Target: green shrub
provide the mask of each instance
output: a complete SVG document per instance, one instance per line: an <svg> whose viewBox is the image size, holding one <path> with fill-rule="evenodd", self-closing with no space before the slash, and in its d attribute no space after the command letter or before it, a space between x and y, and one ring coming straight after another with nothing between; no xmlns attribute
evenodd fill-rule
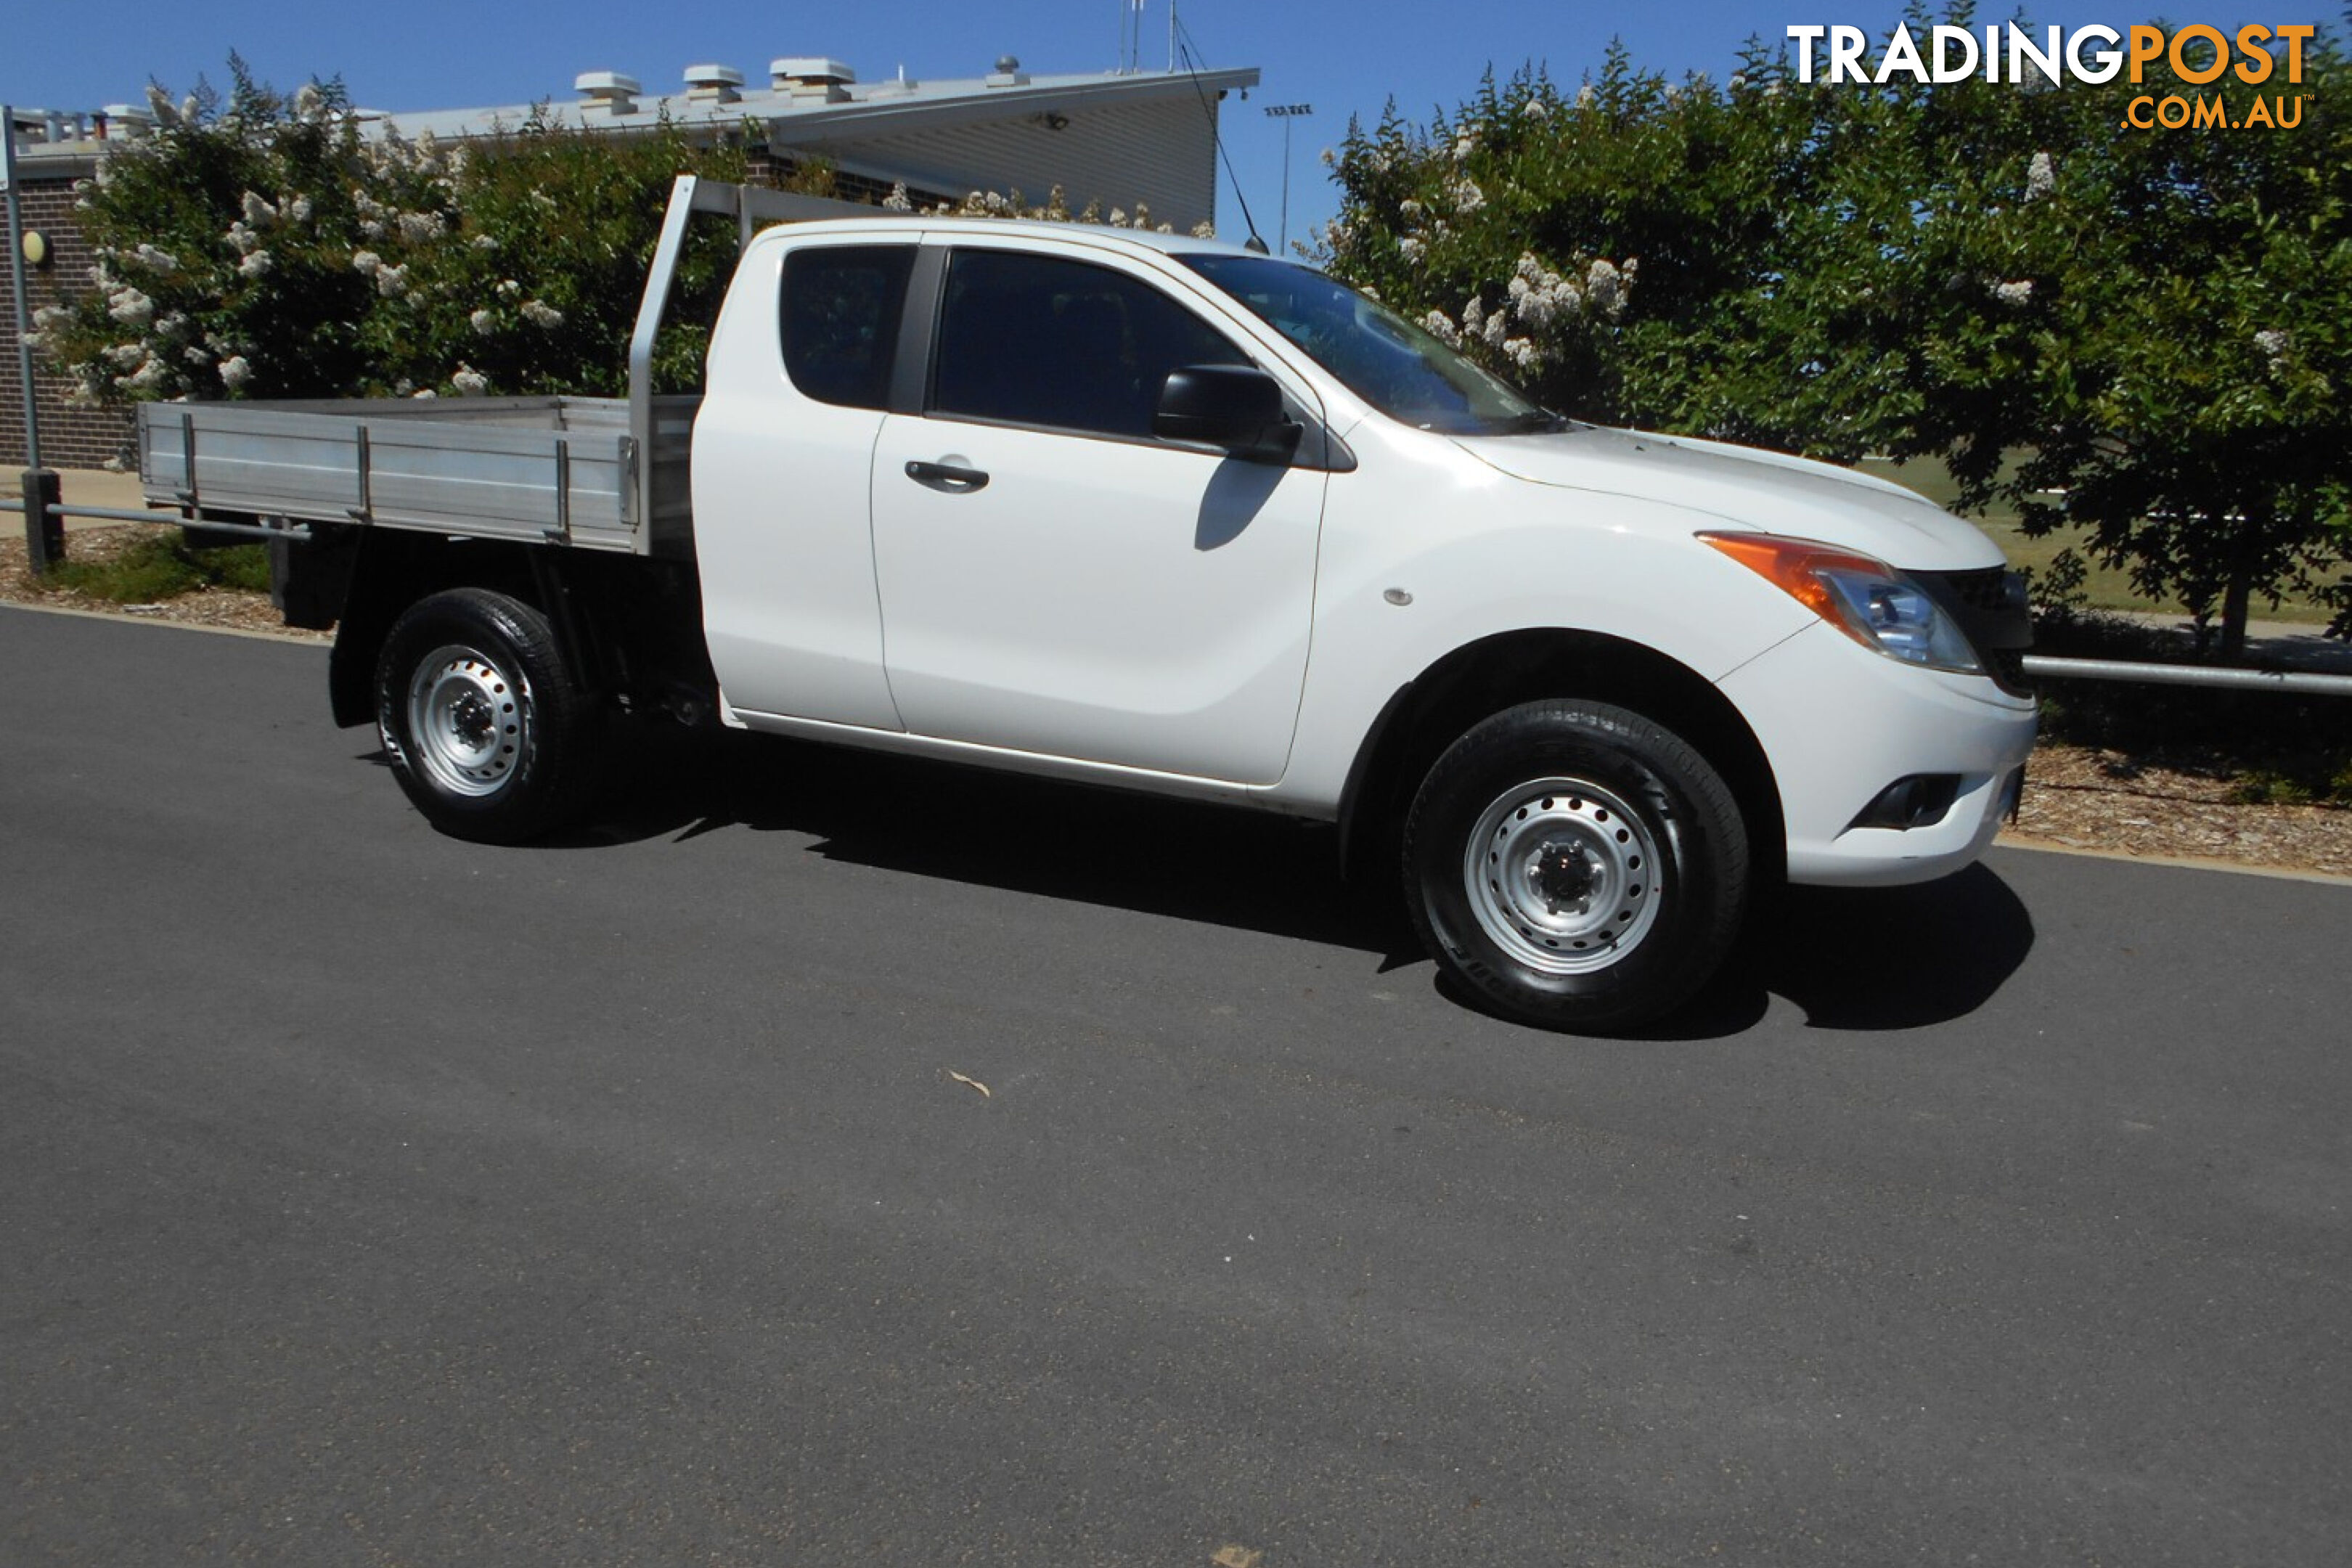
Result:
<svg viewBox="0 0 2352 1568"><path fill-rule="evenodd" d="M116 604L152 604L214 586L268 593L271 583L266 545L255 544L200 550L191 546L181 530L146 533L124 550L107 560L67 560L53 568L47 580L57 586Z"/></svg>

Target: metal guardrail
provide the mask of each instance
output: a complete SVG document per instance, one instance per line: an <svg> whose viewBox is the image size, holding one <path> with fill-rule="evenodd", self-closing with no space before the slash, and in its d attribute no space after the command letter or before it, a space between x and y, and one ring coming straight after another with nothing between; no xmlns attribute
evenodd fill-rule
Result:
<svg viewBox="0 0 2352 1568"><path fill-rule="evenodd" d="M2352 697L2352 676L2301 671L2276 671L2027 655L2021 659L2022 674L2037 679L2074 679L2248 690L2271 690L2312 695ZM163 524L174 523L273 542L308 542L312 536L307 526L269 527L184 518L167 510L135 511L121 509L68 506L59 503L45 509L49 516ZM0 511L26 512L25 503L0 498Z"/></svg>
<svg viewBox="0 0 2352 1568"><path fill-rule="evenodd" d="M309 542L312 536L307 525L291 525L282 528L206 520L200 515L191 519L169 510L141 510L57 504L46 508L48 516L62 520L67 517L199 528L207 531L247 536L265 541ZM26 506L21 501L0 500L0 511L26 512Z"/></svg>
<svg viewBox="0 0 2352 1568"><path fill-rule="evenodd" d="M2234 689L2276 690L2315 695L2352 696L2352 676L2298 671L2275 671L2026 655L2022 661L2022 672L2030 678L2063 679L2068 679Z"/></svg>

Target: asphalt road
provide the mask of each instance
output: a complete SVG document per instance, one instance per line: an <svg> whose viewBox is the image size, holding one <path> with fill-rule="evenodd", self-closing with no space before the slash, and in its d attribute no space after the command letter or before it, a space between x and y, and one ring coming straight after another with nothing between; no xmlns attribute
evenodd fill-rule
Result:
<svg viewBox="0 0 2352 1568"><path fill-rule="evenodd" d="M1393 922L1335 884L1326 835L1286 824L761 742L698 747L631 812L562 847L490 851L436 837L405 806L361 732L329 726L320 649L0 610L0 1562L989 1563L1307 1564L2332 1564L2352 1542L2352 1093L2343 979L2352 889L2012 852L1930 889L1798 897L1696 1015L1650 1039L1579 1042L1489 1021L1441 994Z"/></svg>

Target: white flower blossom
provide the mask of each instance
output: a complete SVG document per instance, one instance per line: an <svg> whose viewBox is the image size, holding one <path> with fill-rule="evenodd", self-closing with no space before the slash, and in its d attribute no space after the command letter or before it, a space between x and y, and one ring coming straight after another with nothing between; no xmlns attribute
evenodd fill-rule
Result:
<svg viewBox="0 0 2352 1568"><path fill-rule="evenodd" d="M521 285L515 279L508 279L500 281L495 288L495 292L502 298L511 299L519 297L522 291Z"/></svg>
<svg viewBox="0 0 2352 1568"><path fill-rule="evenodd" d="M437 398L438 395L436 389L428 387L413 392L410 395L412 400L434 400Z"/></svg>
<svg viewBox="0 0 2352 1568"><path fill-rule="evenodd" d="M1502 349L1508 335L1509 317L1505 310L1499 308L1486 320L1482 335L1490 347Z"/></svg>
<svg viewBox="0 0 2352 1568"><path fill-rule="evenodd" d="M451 385L460 396L474 396L488 393L489 383L488 377L462 363L451 378Z"/></svg>
<svg viewBox="0 0 2352 1568"><path fill-rule="evenodd" d="M187 363L200 368L212 363L212 356L208 350L200 344L190 344L182 351L182 358Z"/></svg>
<svg viewBox="0 0 2352 1568"><path fill-rule="evenodd" d="M111 318L127 325L141 327L148 325L153 319L153 301L152 298L135 288L123 284L109 295L109 313Z"/></svg>
<svg viewBox="0 0 2352 1568"><path fill-rule="evenodd" d="M150 108L158 126L164 129L173 128L181 124L181 117L178 110L160 85L151 81L146 87L146 96Z"/></svg>
<svg viewBox="0 0 2352 1568"><path fill-rule="evenodd" d="M1527 118L1538 121L1549 120L1551 111L1549 103L1540 96L1528 98L1521 112Z"/></svg>
<svg viewBox="0 0 2352 1568"><path fill-rule="evenodd" d="M119 370L128 371L143 362L148 356L148 349L142 343L111 344L101 352L101 356Z"/></svg>
<svg viewBox="0 0 2352 1568"><path fill-rule="evenodd" d="M306 122L315 123L324 119L326 109L325 98L315 83L307 83L297 91L293 102L293 111L297 119Z"/></svg>
<svg viewBox="0 0 2352 1568"><path fill-rule="evenodd" d="M1319 159L1324 167L1332 167L1336 165L1337 156L1333 148L1324 147L1319 153Z"/></svg>
<svg viewBox="0 0 2352 1568"><path fill-rule="evenodd" d="M142 243L130 258L151 271L160 275L168 275L179 269L180 262L176 257L161 249L150 243Z"/></svg>
<svg viewBox="0 0 2352 1568"><path fill-rule="evenodd" d="M383 259L377 253L368 250L362 250L355 253L352 258L352 264L355 269L364 275L374 277L383 265Z"/></svg>
<svg viewBox="0 0 2352 1568"><path fill-rule="evenodd" d="M180 106L180 114L183 121L191 123L195 122L199 117L201 107L197 96L192 92L183 98Z"/></svg>
<svg viewBox="0 0 2352 1568"><path fill-rule="evenodd" d="M257 249L244 258L236 269L240 276L248 279L258 279L269 273L274 268L274 258L269 251Z"/></svg>
<svg viewBox="0 0 2352 1568"><path fill-rule="evenodd" d="M1114 227L1123 227L1127 226L1128 218L1125 210L1120 207L1113 206L1108 217L1108 226Z"/></svg>
<svg viewBox="0 0 2352 1568"><path fill-rule="evenodd" d="M495 251L499 247L499 243L494 237L487 234L478 234L470 240L470 247L477 251L486 253Z"/></svg>
<svg viewBox="0 0 2352 1568"><path fill-rule="evenodd" d="M278 213L274 207L255 192L247 190L243 193L241 204L244 221L257 230L267 228L276 222Z"/></svg>
<svg viewBox="0 0 2352 1568"><path fill-rule="evenodd" d="M896 182L882 205L886 210L903 213L912 211L912 205L906 182L901 180Z"/></svg>
<svg viewBox="0 0 2352 1568"><path fill-rule="evenodd" d="M384 264L378 267L373 275L378 293L384 298L396 299L404 297L409 292L408 268Z"/></svg>
<svg viewBox="0 0 2352 1568"><path fill-rule="evenodd" d="M222 361L218 368L218 373L225 386L231 392L238 391L250 381L252 374L251 366L246 357L240 354Z"/></svg>
<svg viewBox="0 0 2352 1568"><path fill-rule="evenodd" d="M1400 254L1407 263L1417 265L1423 259L1426 250L1425 243L1415 236L1405 236L1398 241Z"/></svg>
<svg viewBox="0 0 2352 1568"><path fill-rule="evenodd" d="M1478 143L1475 132L1465 132L1457 135L1453 144L1452 156L1457 163L1467 161L1476 151Z"/></svg>
<svg viewBox="0 0 2352 1568"><path fill-rule="evenodd" d="M471 312L468 319L472 330L478 335L490 336L496 330L495 315L488 308L478 308Z"/></svg>
<svg viewBox="0 0 2352 1568"><path fill-rule="evenodd" d="M2278 329L2264 329L2254 333L2252 339L2255 345L2273 365L2284 355L2289 344L2288 332Z"/></svg>
<svg viewBox="0 0 2352 1568"><path fill-rule="evenodd" d="M1451 319L1444 310L1433 310L1423 317L1421 324L1438 338L1451 345L1459 345L1460 332Z"/></svg>
<svg viewBox="0 0 2352 1568"><path fill-rule="evenodd" d="M163 362L152 356L143 359L137 370L130 374L117 378L115 384L119 388L134 394L154 390L164 383L168 373Z"/></svg>
<svg viewBox="0 0 2352 1568"><path fill-rule="evenodd" d="M1213 239L1216 234L1215 226L1212 220L1204 219L1195 225L1190 232L1192 237L1202 239Z"/></svg>
<svg viewBox="0 0 2352 1568"><path fill-rule="evenodd" d="M287 203L284 210L289 220L299 224L307 224L312 218L314 207L310 196L299 195Z"/></svg>
<svg viewBox="0 0 2352 1568"><path fill-rule="evenodd" d="M446 225L439 214L416 212L402 212L397 215L396 223L401 237L409 243L417 244L440 237L446 231Z"/></svg>
<svg viewBox="0 0 2352 1568"><path fill-rule="evenodd" d="M1465 175L1454 181L1448 192L1457 216L1469 216L1485 206L1486 199L1482 190L1472 179Z"/></svg>
<svg viewBox="0 0 2352 1568"><path fill-rule="evenodd" d="M241 218L233 222L224 237L242 255L250 253L261 244L260 236Z"/></svg>
<svg viewBox="0 0 2352 1568"><path fill-rule="evenodd" d="M1530 339L1523 338L1511 338L1502 345L1505 353L1522 373L1533 372L1541 362L1541 354Z"/></svg>
<svg viewBox="0 0 2352 1568"><path fill-rule="evenodd" d="M1576 107L1580 109L1588 109L1593 106L1596 99L1595 89L1589 82L1580 87L1575 100Z"/></svg>
<svg viewBox="0 0 2352 1568"><path fill-rule="evenodd" d="M2054 192L2056 184L2053 164L2050 155L2046 151L2038 151L2030 163L2025 187L2025 200L2032 201L2046 197Z"/></svg>
<svg viewBox="0 0 2352 1568"><path fill-rule="evenodd" d="M1582 314L1586 300L1578 286L1543 265L1532 252L1524 252L1514 267L1514 274L1507 287L1507 310L1530 329L1539 331L1559 320L1573 321Z"/></svg>
<svg viewBox="0 0 2352 1568"><path fill-rule="evenodd" d="M564 317L562 311L538 300L534 299L523 302L519 308L520 313L532 324L545 330L552 330L563 324Z"/></svg>
<svg viewBox="0 0 2352 1568"><path fill-rule="evenodd" d="M1586 280L1586 296L1595 314L1614 321L1622 310L1622 278L1618 268L1608 260L1597 258L1590 265Z"/></svg>
<svg viewBox="0 0 2352 1568"><path fill-rule="evenodd" d="M1473 337L1483 335L1485 324L1485 313L1482 297L1474 295L1465 306L1462 314L1463 336Z"/></svg>
<svg viewBox="0 0 2352 1568"><path fill-rule="evenodd" d="M1409 197L1400 201L1400 215L1409 219L1417 219L1423 216L1425 210L1423 204L1417 199Z"/></svg>
<svg viewBox="0 0 2352 1568"><path fill-rule="evenodd" d="M2003 304L2014 306L2023 305L2030 300L2034 287L2031 279L1999 282L1994 287L1991 293Z"/></svg>

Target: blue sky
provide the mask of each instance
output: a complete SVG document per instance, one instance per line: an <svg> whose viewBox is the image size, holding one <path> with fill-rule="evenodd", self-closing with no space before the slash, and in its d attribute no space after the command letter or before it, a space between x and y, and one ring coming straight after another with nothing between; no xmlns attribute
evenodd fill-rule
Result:
<svg viewBox="0 0 2352 1568"><path fill-rule="evenodd" d="M82 21L5 28L0 99L18 106L82 110L140 99L151 76L184 93L201 72L220 84L228 50L238 49L261 79L289 89L313 76L341 76L362 105L402 110L570 99L575 75L603 68L635 75L650 89L674 89L686 65L716 60L757 79L779 55L823 55L845 60L866 81L906 71L919 79L978 76L1008 51L1040 73L1109 69L1118 63L1125 0L869 0L844 10L694 0L572 0L561 6L406 0L398 5L116 0ZM1569 85L1597 68L1611 37L1622 36L1642 68L1725 75L1750 33L1778 42L1790 24L1854 24L1882 37L1902 13L1897 0L1706 0L1682 5L1588 4L1585 0L1174 0L1184 28L1206 65L1258 67L1264 86L1225 107L1224 132L1244 196L1270 240L1282 222L1284 121L1263 114L1268 105L1311 104L1316 113L1290 129L1288 234L1298 240L1337 207L1318 153L1340 140L1351 113L1374 121L1390 97L1417 121L1469 96L1490 63L1504 76L1532 60ZM2158 13L2231 26L2240 9L2264 22L2330 19L2331 11L2308 5L2258 12L2243 5L2042 2L2031 11L2037 23L2123 26ZM1145 0L1141 26L1145 68L1166 68L1170 0ZM1232 184L1220 184L1220 228L1241 233ZM1985 4L1981 16L2006 20L2006 7Z"/></svg>

